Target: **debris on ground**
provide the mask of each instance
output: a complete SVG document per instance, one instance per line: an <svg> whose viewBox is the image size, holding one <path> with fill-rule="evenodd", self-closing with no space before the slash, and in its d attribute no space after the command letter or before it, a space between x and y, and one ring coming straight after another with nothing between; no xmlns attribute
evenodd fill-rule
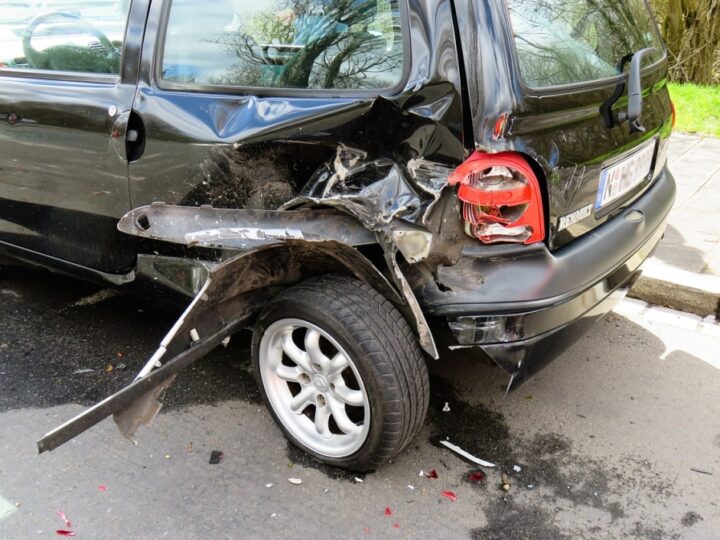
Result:
<svg viewBox="0 0 720 540"><path fill-rule="evenodd" d="M439 477L438 473L437 473L436 469L433 469L426 473L427 478L434 479L438 479Z"/></svg>
<svg viewBox="0 0 720 540"><path fill-rule="evenodd" d="M59 529L55 531L57 535L68 537L73 537L77 535L74 531L68 530Z"/></svg>
<svg viewBox="0 0 720 540"><path fill-rule="evenodd" d="M363 483L363 479L358 477L355 477L354 480L357 483Z"/></svg>
<svg viewBox="0 0 720 540"><path fill-rule="evenodd" d="M413 485L409 484L407 485L408 489L413 490L416 488Z"/></svg>
<svg viewBox="0 0 720 540"><path fill-rule="evenodd" d="M112 372L114 370L114 366L110 363L108 363L105 371L108 373Z"/></svg>
<svg viewBox="0 0 720 540"><path fill-rule="evenodd" d="M510 484L509 477L506 473L502 473L501 477L502 481L502 488L505 492L509 492L510 488Z"/></svg>
<svg viewBox="0 0 720 540"><path fill-rule="evenodd" d="M82 368L74 371L73 370L73 374L84 374L91 373L95 370L88 368Z"/></svg>
<svg viewBox="0 0 720 540"><path fill-rule="evenodd" d="M109 289L103 289L95 293L80 299L71 304L70 303L70 307L82 307L94 305L105 301L117 295L116 291Z"/></svg>
<svg viewBox="0 0 720 540"><path fill-rule="evenodd" d="M393 527L397 529L401 528L400 527L400 524L398 523L393 523Z"/></svg>
<svg viewBox="0 0 720 540"><path fill-rule="evenodd" d="M288 479L289 483L290 483L293 485L300 485L303 483L302 479L296 478L292 478L292 477Z"/></svg>
<svg viewBox="0 0 720 540"><path fill-rule="evenodd" d="M108 489L107 488L105 485L99 485L98 488L99 491L104 492Z"/></svg>
<svg viewBox="0 0 720 540"><path fill-rule="evenodd" d="M388 516L392 516L393 514L393 512L389 506L387 507L386 507L384 511L384 515Z"/></svg>
<svg viewBox="0 0 720 540"><path fill-rule="evenodd" d="M450 412L450 410L451 410L448 402L445 402L445 403L442 410L444 412Z"/></svg>
<svg viewBox="0 0 720 540"><path fill-rule="evenodd" d="M68 529L72 529L72 525L70 521L62 510L59 510L56 512L58 516L63 522Z"/></svg>
<svg viewBox="0 0 720 540"><path fill-rule="evenodd" d="M516 473L520 473L522 470L522 469L519 465L515 465L514 464L513 469Z"/></svg>
<svg viewBox="0 0 720 540"><path fill-rule="evenodd" d="M223 459L224 455L225 454L221 451L217 450L213 450L210 457L209 464L214 465L219 464L222 459Z"/></svg>
<svg viewBox="0 0 720 540"><path fill-rule="evenodd" d="M423 477L425 474L423 470L420 470L419 473L418 477L419 475L419 477Z"/></svg>
<svg viewBox="0 0 720 540"><path fill-rule="evenodd" d="M272 483L268 483L264 486L267 488L269 488L273 487L274 484Z"/></svg>
<svg viewBox="0 0 720 540"><path fill-rule="evenodd" d="M695 468L691 468L691 471L702 474L708 475L712 475L714 473L703 470Z"/></svg>
<svg viewBox="0 0 720 540"><path fill-rule="evenodd" d="M477 471L471 471L467 476L467 480L472 483L480 483L484 482L485 478L485 476L483 472L479 470L475 470Z"/></svg>
<svg viewBox="0 0 720 540"><path fill-rule="evenodd" d="M192 453L193 451L193 442L189 442L186 448L186 452L188 453Z"/></svg>
<svg viewBox="0 0 720 540"><path fill-rule="evenodd" d="M457 500L457 495L452 491L446 490L442 492L442 496L454 502Z"/></svg>
<svg viewBox="0 0 720 540"><path fill-rule="evenodd" d="M452 451L465 458L481 466L488 467L495 467L495 464L489 462L476 457L457 446L453 444L446 440L440 440L439 443Z"/></svg>

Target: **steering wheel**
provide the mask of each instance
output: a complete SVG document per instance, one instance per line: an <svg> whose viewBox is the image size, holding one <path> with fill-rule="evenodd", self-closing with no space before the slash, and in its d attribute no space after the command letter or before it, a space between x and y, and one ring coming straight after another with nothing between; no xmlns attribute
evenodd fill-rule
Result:
<svg viewBox="0 0 720 540"><path fill-rule="evenodd" d="M82 19L78 14L61 11L54 11L39 15L30 21L23 32L23 49L27 63L33 68L63 71L77 71L107 73L119 73L120 63L120 54L107 36L92 24ZM57 19L69 19L78 30L96 37L105 51L70 44L54 45L42 51L35 50L32 45L32 38L34 33L39 26Z"/></svg>

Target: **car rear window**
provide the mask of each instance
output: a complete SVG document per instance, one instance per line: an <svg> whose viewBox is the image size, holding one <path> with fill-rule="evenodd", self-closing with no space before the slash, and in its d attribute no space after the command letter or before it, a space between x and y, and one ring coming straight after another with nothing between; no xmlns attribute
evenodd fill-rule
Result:
<svg viewBox="0 0 720 540"><path fill-rule="evenodd" d="M255 87L321 89L370 89L391 88L400 83L403 69L403 42L400 24L400 14L397 0L230 0L173 0L168 17L160 77L163 81L186 84Z"/></svg>
<svg viewBox="0 0 720 540"><path fill-rule="evenodd" d="M522 77L529 87L543 87L582 83L612 77L618 74L617 66L623 57L643 48L655 47L656 51L645 58L644 62L649 65L663 57L664 50L655 22L644 0L507 0Z"/></svg>

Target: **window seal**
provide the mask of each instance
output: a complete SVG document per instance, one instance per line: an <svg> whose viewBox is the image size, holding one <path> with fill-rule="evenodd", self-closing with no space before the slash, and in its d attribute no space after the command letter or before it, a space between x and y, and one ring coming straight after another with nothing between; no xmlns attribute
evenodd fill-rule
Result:
<svg viewBox="0 0 720 540"><path fill-rule="evenodd" d="M350 89L296 88L254 86L180 83L164 80L161 73L169 18L173 0L165 0L163 4L159 30L157 35L152 62L152 69L153 85L160 90L189 93L240 96L314 98L336 98L340 99L367 98L396 95L405 90L408 84L412 62L408 0L396 0L400 13L400 28L403 46L403 68L399 82L392 87L377 89Z"/></svg>

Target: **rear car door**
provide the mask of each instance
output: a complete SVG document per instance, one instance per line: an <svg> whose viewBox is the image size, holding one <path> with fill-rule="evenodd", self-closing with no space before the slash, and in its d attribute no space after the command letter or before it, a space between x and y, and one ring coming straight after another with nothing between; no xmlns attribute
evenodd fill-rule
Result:
<svg viewBox="0 0 720 540"><path fill-rule="evenodd" d="M130 209L126 153L126 130L136 86L139 55L149 0L49 0L41 2L13 0L9 2L0 1L0 242L108 273L128 271L134 265L134 254L123 243L116 229L118 218Z"/></svg>
<svg viewBox="0 0 720 540"><path fill-rule="evenodd" d="M530 157L541 167L547 186L548 244L551 250L558 250L589 233L617 215L649 189L662 174L666 161L667 146L672 127L671 104L667 87L667 58L656 24L645 0L494 0L490 2L475 0L455 0L459 10L469 15L459 19L469 83L476 141L479 147L494 150L516 150ZM625 116L629 111L629 74L632 57L642 50L640 66L642 107L638 130ZM495 125L503 128L494 133Z"/></svg>
<svg viewBox="0 0 720 540"><path fill-rule="evenodd" d="M168 0L152 3L145 39L138 92L132 116L146 135L144 155L130 164L131 197L135 207L158 201L189 206L210 204L218 208L274 209L293 198L320 164L334 159L340 138L336 133L346 125L355 138L365 137L359 119L370 97L402 90L406 47L401 26L400 2L396 0L349 1L345 0L260 0L251 3L238 0ZM345 119L339 110L348 111Z"/></svg>

